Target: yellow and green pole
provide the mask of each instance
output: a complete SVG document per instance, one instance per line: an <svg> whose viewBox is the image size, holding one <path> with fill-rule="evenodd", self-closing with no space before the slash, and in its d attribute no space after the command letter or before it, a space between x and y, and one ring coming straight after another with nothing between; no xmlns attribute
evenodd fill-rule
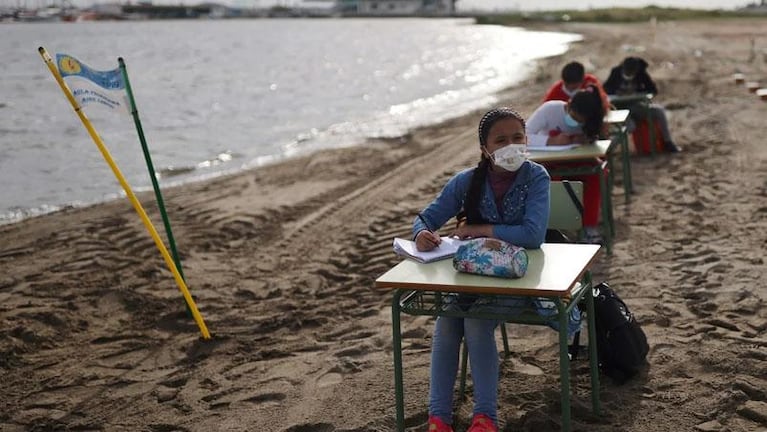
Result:
<svg viewBox="0 0 767 432"><path fill-rule="evenodd" d="M122 187L138 215L154 241L166 264L172 273L177 284L184 297L193 317L199 328L203 339L210 340L211 336L199 311L177 267L149 218L110 154L108 150L88 119L59 72L52 58L43 47L39 47L38 51L91 137Z"/></svg>

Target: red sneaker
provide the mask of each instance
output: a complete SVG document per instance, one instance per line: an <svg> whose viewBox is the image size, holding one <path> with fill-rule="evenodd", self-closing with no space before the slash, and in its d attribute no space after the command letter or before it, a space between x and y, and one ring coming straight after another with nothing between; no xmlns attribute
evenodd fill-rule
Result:
<svg viewBox="0 0 767 432"><path fill-rule="evenodd" d="M435 416L429 416L428 423L428 432L454 432L451 426L445 423L439 418Z"/></svg>
<svg viewBox="0 0 767 432"><path fill-rule="evenodd" d="M476 414L473 418L471 425L467 432L499 432L496 426L489 416L482 414Z"/></svg>

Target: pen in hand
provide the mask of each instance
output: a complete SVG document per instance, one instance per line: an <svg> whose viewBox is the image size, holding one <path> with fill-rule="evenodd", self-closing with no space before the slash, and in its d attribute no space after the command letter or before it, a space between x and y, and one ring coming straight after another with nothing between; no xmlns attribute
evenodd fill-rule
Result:
<svg viewBox="0 0 767 432"><path fill-rule="evenodd" d="M426 228L426 230L420 232L426 232L422 237L419 233L416 239L417 241L420 236L424 239L425 243L426 244L422 243L420 248L416 240L416 245L419 250L430 250L438 247L441 242L441 238L432 231L428 223L422 215L418 213L418 217L423 224Z"/></svg>

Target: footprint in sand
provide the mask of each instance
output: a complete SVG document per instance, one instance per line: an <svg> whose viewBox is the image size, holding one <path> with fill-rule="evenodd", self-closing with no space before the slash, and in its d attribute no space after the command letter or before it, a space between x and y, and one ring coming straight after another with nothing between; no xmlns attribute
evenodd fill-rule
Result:
<svg viewBox="0 0 767 432"><path fill-rule="evenodd" d="M339 341L364 340L366 340L376 335L376 333L372 331L360 331L345 335L338 338Z"/></svg>
<svg viewBox="0 0 767 432"><path fill-rule="evenodd" d="M371 351L370 347L364 344L359 345L343 349L334 353L334 356L341 358L354 357L359 357L367 354Z"/></svg>
<svg viewBox="0 0 767 432"><path fill-rule="evenodd" d="M203 401L208 402L211 409L225 409L230 407L231 405L245 402L262 406L270 406L279 405L279 403L287 398L287 394L280 392L266 392L255 395L245 388L235 387L216 393L210 394L201 398Z"/></svg>
<svg viewBox="0 0 767 432"><path fill-rule="evenodd" d="M161 424L150 424L149 429L153 432L189 432L189 429L180 426L169 424L165 424L159 423Z"/></svg>
<svg viewBox="0 0 767 432"><path fill-rule="evenodd" d="M420 328L413 328L402 332L401 339L423 339L427 337L429 333L428 329Z"/></svg>
<svg viewBox="0 0 767 432"><path fill-rule="evenodd" d="M342 381L343 377L340 373L334 372L328 372L323 375L319 378L318 378L316 382L318 387L322 388L338 384Z"/></svg>
<svg viewBox="0 0 767 432"><path fill-rule="evenodd" d="M179 393L179 389L162 386L160 386L154 390L154 394L156 398L159 403L167 402L175 399Z"/></svg>
<svg viewBox="0 0 767 432"><path fill-rule="evenodd" d="M362 365L365 365L365 362L360 363L360 362L348 357L340 357L338 360L339 363L326 371L316 379L316 385L320 388L338 384L343 380L344 375L355 373L362 371L363 369Z"/></svg>
<svg viewBox="0 0 767 432"><path fill-rule="evenodd" d="M248 402L256 404L269 405L276 405L281 401L286 399L286 394L277 392L272 392L270 393L265 393L250 397L242 400L244 402Z"/></svg>
<svg viewBox="0 0 767 432"><path fill-rule="evenodd" d="M180 377L174 377L159 383L160 384L167 387L174 388L179 388L187 384L189 378L186 376L182 376Z"/></svg>
<svg viewBox="0 0 767 432"><path fill-rule="evenodd" d="M512 365L514 372L520 373L526 375L535 376L539 376L544 375L544 371L540 368L532 364L526 362L522 359L514 358L513 357L509 359Z"/></svg>

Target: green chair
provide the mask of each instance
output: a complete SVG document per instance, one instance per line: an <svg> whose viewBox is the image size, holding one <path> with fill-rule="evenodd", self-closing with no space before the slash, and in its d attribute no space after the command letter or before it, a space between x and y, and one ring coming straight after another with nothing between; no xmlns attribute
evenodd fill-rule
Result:
<svg viewBox="0 0 767 432"><path fill-rule="evenodd" d="M601 206L601 219L600 223L602 228L603 244L609 256L612 252L612 245L615 234L615 227L613 210L612 205L612 182L610 174L605 175L606 168L613 169L609 162L610 156L607 160L602 161L599 165L578 166L549 169L550 176L558 178L569 178L586 175L599 175L599 187L602 201ZM570 185L577 182L571 181ZM578 201L582 202L582 199Z"/></svg>
<svg viewBox="0 0 767 432"><path fill-rule="evenodd" d="M551 181L550 192L550 213L548 229L561 231L577 236L582 228L583 203L583 183L578 181ZM595 340L595 331L592 308L593 302L586 301L589 308L587 315L589 343L592 393L592 404L595 414L599 412L597 359L596 361L596 345L590 342ZM545 325L546 321L532 306L521 311L519 319L514 319L514 323L538 325ZM577 302L585 296L592 295L592 286L591 275L587 271L574 291L571 302ZM461 398L465 393L468 364L468 351L465 342L462 348L459 394ZM563 398L562 408L563 430L569 430L570 416L569 393L566 404ZM504 357L508 357L510 353L505 323L500 325L504 350ZM560 358L560 374L568 373L567 381L569 384L569 358ZM571 303L568 307L577 307Z"/></svg>
<svg viewBox="0 0 767 432"><path fill-rule="evenodd" d="M550 212L548 226L549 229L571 232L578 234L583 225L583 183L578 181L552 181L550 185Z"/></svg>

